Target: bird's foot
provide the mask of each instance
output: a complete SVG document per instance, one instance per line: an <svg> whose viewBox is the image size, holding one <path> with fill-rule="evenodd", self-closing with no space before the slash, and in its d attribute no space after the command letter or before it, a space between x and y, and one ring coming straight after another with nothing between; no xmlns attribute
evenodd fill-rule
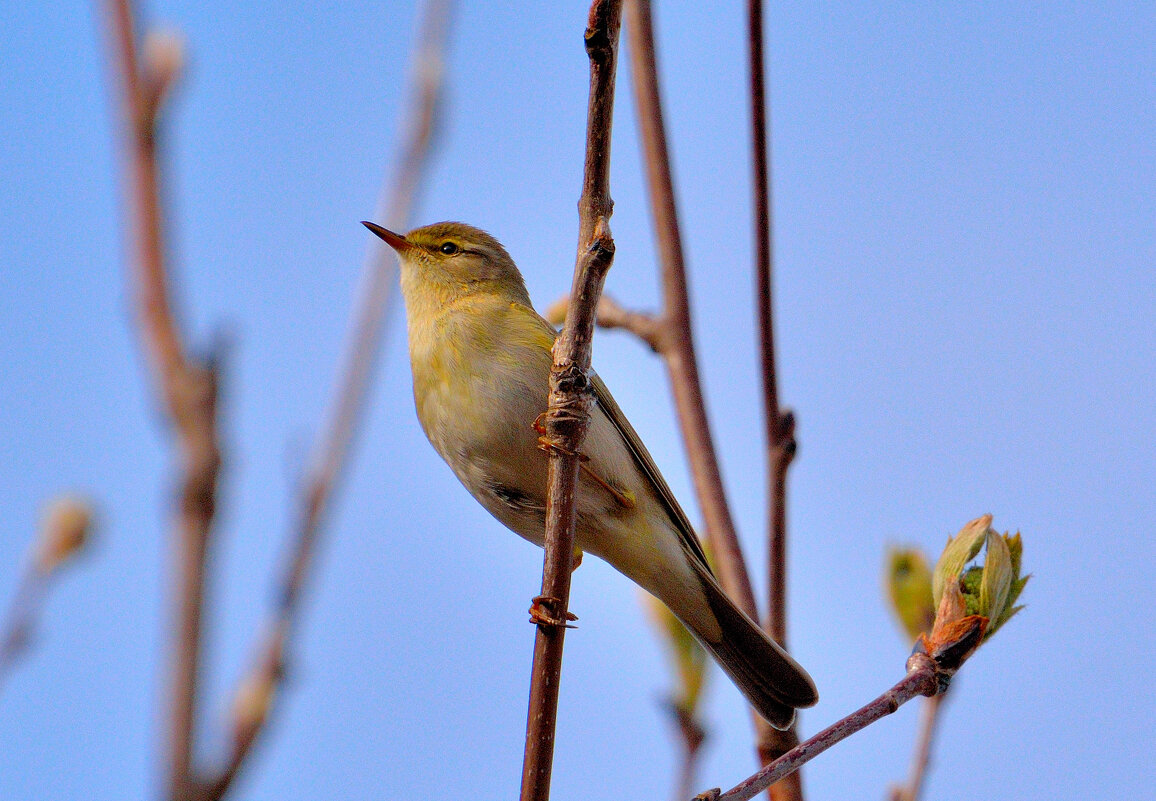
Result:
<svg viewBox="0 0 1156 801"><path fill-rule="evenodd" d="M574 456L575 452L569 450L556 443L548 436L546 427L544 422L548 412L542 412L535 419L532 424L533 430L539 435L538 444L539 449L548 453L555 452L567 456ZM580 453L576 453L579 459L585 461L586 457Z"/></svg>
<svg viewBox="0 0 1156 801"><path fill-rule="evenodd" d="M636 505L634 494L628 490L623 490L616 487L593 470L588 464L589 458L580 452L576 454L558 445L547 436L546 429L543 422L547 413L543 412L536 417L532 425L535 432L539 434L538 448L548 453L554 452L569 456L578 455L581 470L610 494L620 506L626 509L633 509Z"/></svg>
<svg viewBox="0 0 1156 801"><path fill-rule="evenodd" d="M530 622L540 626L544 626L556 628L577 628L569 624L569 621L575 621L579 618L567 610L562 617L558 614L558 610L562 605L561 599L555 597L540 595L532 599L532 604L529 610Z"/></svg>

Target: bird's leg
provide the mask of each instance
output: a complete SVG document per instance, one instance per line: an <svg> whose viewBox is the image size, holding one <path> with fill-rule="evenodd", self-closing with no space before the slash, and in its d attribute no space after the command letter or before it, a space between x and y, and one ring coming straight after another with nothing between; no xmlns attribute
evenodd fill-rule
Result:
<svg viewBox="0 0 1156 801"><path fill-rule="evenodd" d="M564 619L556 612L562 603L561 599L550 596L540 595L532 599L532 604L529 610L530 622L540 626L575 628L574 626L569 625L568 621L575 621L579 618L568 610L565 614Z"/></svg>
<svg viewBox="0 0 1156 801"><path fill-rule="evenodd" d="M620 506L626 509L633 509L636 503L632 492L619 490L599 475L589 466L587 456L580 452L576 454L579 458L579 466L582 471L610 494ZM536 417L532 425L535 432L539 434L539 449L549 453L553 451L572 456L575 454L565 450L548 439L543 421L547 413L543 412Z"/></svg>

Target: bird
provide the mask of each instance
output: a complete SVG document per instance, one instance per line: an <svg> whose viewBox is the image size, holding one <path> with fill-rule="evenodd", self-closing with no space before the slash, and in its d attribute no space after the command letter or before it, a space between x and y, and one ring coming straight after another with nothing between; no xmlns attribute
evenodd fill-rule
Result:
<svg viewBox="0 0 1156 801"><path fill-rule="evenodd" d="M520 536L540 546L544 544L548 456L540 446L540 420L547 407L555 328L535 311L520 272L501 242L478 228L459 222L434 223L400 234L368 221L362 224L392 248L399 258L417 417L430 443L473 497L500 522ZM641 440L599 376L590 371L591 419L582 445L575 534L576 563L584 551L602 559L665 604L706 649L761 716L778 729L790 728L797 709L817 704L818 692L809 674L729 599L712 572L692 525Z"/></svg>

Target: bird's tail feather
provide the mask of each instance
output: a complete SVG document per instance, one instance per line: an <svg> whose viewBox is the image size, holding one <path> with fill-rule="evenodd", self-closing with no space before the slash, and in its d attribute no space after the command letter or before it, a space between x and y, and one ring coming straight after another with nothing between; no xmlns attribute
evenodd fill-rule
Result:
<svg viewBox="0 0 1156 801"><path fill-rule="evenodd" d="M705 637L692 626L687 626L735 683L747 699L766 720L778 729L788 729L793 722L796 708L813 706L818 700L817 688L805 670L734 604L717 583L714 577L699 565L695 565L707 599L721 631L721 638Z"/></svg>

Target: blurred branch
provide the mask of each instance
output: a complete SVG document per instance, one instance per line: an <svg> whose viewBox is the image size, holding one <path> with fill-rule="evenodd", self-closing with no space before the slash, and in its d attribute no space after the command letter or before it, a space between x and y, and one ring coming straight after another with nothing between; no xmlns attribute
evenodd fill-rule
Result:
<svg viewBox="0 0 1156 801"><path fill-rule="evenodd" d="M768 597L764 627L768 634L782 646L787 648L786 585L786 475L796 451L794 414L780 408L778 396L773 323L773 232L766 95L764 83L763 0L748 0L747 11L753 177L757 312L759 331L767 462L768 547L767 554ZM784 732L757 720L757 745L760 761L767 765L798 744L797 722ZM801 773L795 771L784 781L771 787L768 794L773 801L802 801Z"/></svg>
<svg viewBox="0 0 1156 801"><path fill-rule="evenodd" d="M176 434L181 463L176 517L173 535L176 548L176 622L172 632L174 661L170 683L170 698L168 776L170 798L183 800L199 797L192 765L206 559L211 536L221 458L217 425L218 376L216 362L190 360L183 346L169 299L165 264L157 153L157 117L165 95L179 73L182 60L178 40L153 34L145 38L143 62L139 60L132 11L127 0L109 0L109 24L115 41L121 84L134 238L132 262L142 345L148 354L158 393Z"/></svg>
<svg viewBox="0 0 1156 801"><path fill-rule="evenodd" d="M920 722L920 729L913 758L910 775L905 786L892 788L889 801L918 801L923 785L924 779L930 760L932 746L941 708L946 698L945 693L928 698L922 706Z"/></svg>
<svg viewBox="0 0 1156 801"><path fill-rule="evenodd" d="M533 660L520 801L545 801L549 798L560 676L569 596L579 470L579 452L589 421L589 373L595 310L615 250L608 225L613 205L609 192L609 165L615 80L621 9L621 0L593 0L583 41L591 64L583 190L579 202L580 224L578 251L566 326L555 344L544 439L549 451L544 567L541 594L535 601L553 620L538 622Z"/></svg>
<svg viewBox="0 0 1156 801"><path fill-rule="evenodd" d="M171 688L169 794L172 799L208 801L224 796L259 733L283 675L285 649L326 506L344 464L360 414L378 344L391 278L377 249L367 265L367 290L359 313L354 342L330 428L320 444L313 471L305 483L295 545L280 595L276 620L234 702L233 746L224 766L210 777L198 775L192 763L205 572L220 464L216 414L217 372L214 362L192 362L185 353L169 300L165 268L155 126L160 104L180 68L180 53L175 41L146 37L143 64L139 64L132 12L127 0L109 0L110 24L115 41L123 89L135 239L135 279L142 339L166 410L177 431L183 466L176 539L178 543L178 622L174 632L175 665ZM389 220L407 218L432 134L450 6L449 0L430 0L414 70L414 106L393 192L389 197Z"/></svg>
<svg viewBox="0 0 1156 801"><path fill-rule="evenodd" d="M263 727L285 673L286 649L294 630L303 589L317 550L319 534L335 488L348 461L351 442L362 420L368 390L381 344L383 323L395 280L392 259L387 259L381 243L373 243L363 269L363 290L358 305L343 374L335 389L330 423L324 435L317 440L311 469L303 483L299 501L298 519L274 617L247 676L243 679L234 697L232 748L223 769L210 780L210 800L222 797ZM392 181L383 191L376 215L398 230L406 228L428 162L442 98L445 54L454 0L427 0L412 61L410 97Z"/></svg>
<svg viewBox="0 0 1156 801"><path fill-rule="evenodd" d="M652 314L626 309L610 296L602 295L599 300L596 312L596 325L605 329L620 329L630 332L646 344L656 353L662 354L664 346L663 339L666 329L662 319ZM544 317L553 324L560 325L565 322L569 296L564 296L549 306L545 311Z"/></svg>
<svg viewBox="0 0 1156 801"><path fill-rule="evenodd" d="M769 787L842 740L895 711L906 702L920 695L933 696L944 691L955 669L943 668L932 656L918 651L908 660L906 676L886 692L868 704L797 746L747 779L723 794L717 789L702 793L695 797L696 801L746 801Z"/></svg>

